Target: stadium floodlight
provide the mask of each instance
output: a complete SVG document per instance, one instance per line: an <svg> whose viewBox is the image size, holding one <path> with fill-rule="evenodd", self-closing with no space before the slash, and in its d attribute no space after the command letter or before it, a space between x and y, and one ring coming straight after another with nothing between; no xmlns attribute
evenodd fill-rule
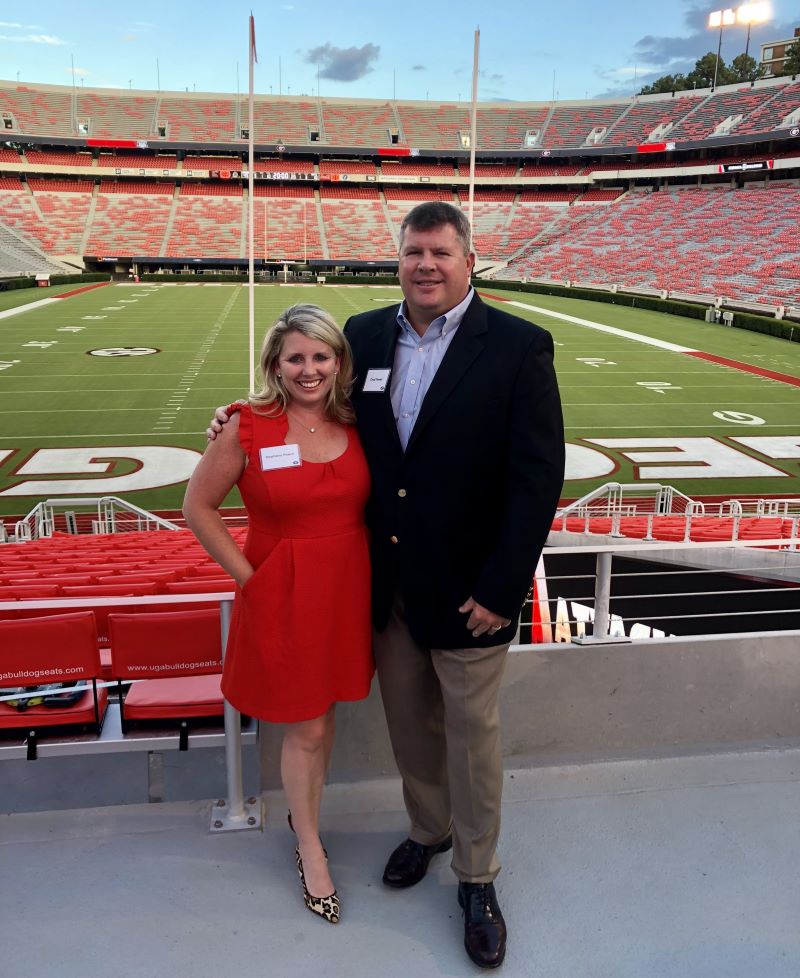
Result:
<svg viewBox="0 0 800 978"><path fill-rule="evenodd" d="M745 52L745 56L748 56L751 30L752 24L762 24L767 22L771 19L772 13L770 2L755 2L743 4L736 10L737 22L741 24L747 24L747 36Z"/></svg>
<svg viewBox="0 0 800 978"><path fill-rule="evenodd" d="M736 12L731 7L709 13L708 28L719 28L719 37L718 48L715 66L714 79L712 88L716 89L721 54L722 32L724 26L732 25L736 23Z"/></svg>

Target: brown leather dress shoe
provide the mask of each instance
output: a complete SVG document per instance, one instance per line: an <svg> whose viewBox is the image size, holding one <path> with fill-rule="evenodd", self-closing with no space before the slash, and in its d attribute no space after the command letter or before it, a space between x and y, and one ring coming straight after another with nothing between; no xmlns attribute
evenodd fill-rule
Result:
<svg viewBox="0 0 800 978"><path fill-rule="evenodd" d="M483 968L495 968L501 965L505 957L507 933L504 919L497 900L493 883L484 884L461 881L458 888L458 901L464 912L465 934L464 943L468 955L475 964Z"/></svg>
<svg viewBox="0 0 800 978"><path fill-rule="evenodd" d="M386 865L382 879L384 884L391 887L400 888L409 887L421 881L426 873L429 864L434 855L447 851L452 848L452 837L448 836L442 842L426 846L408 838L393 851Z"/></svg>

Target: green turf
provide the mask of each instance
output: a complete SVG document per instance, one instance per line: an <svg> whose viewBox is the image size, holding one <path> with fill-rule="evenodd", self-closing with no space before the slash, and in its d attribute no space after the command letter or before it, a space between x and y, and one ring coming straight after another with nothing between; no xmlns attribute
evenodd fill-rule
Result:
<svg viewBox="0 0 800 978"><path fill-rule="evenodd" d="M239 286L164 286L153 292L145 285L102 288L0 320L0 408L4 421L0 450L0 514L27 512L40 498L56 492L43 488L24 496L3 495L10 487L32 479L45 482L95 479L99 493L108 491L108 480L134 473L139 464L116 453L103 457L102 446L165 446L202 451L206 424L213 408L247 392L247 290ZM569 441L591 475L568 482L564 495L573 498L606 481L634 481L636 465L617 448L600 447L588 440L614 438L707 438L693 464L674 447L661 446L673 471L670 478L638 477L671 484L691 496L800 495L800 457L771 459L730 439L738 437L791 437L800 447L800 388L533 312L514 307L508 310L546 326L553 333ZM800 344L676 317L603 304L508 292L507 298L795 376L800 376ZM325 305L341 323L353 313L400 300L397 287L273 286L256 289L257 333L289 304L303 301ZM175 482L162 488L114 492L146 508L169 509L179 507L186 482L183 474L170 478L169 460L158 458L153 463L163 482ZM113 347L153 347L160 352L149 356L102 358L88 355L88 350ZM744 412L764 420L764 424L750 426L714 418L714 411ZM711 479L690 477L708 471L709 452L718 452L728 466ZM79 464L74 456L36 453L40 449L98 448ZM756 472L735 477L730 466L745 463L750 456ZM94 458L107 460L92 474L84 464ZM592 366L589 359L611 361ZM641 384L669 384L665 389ZM594 471L601 462L608 472ZM76 494L68 485L59 491Z"/></svg>
<svg viewBox="0 0 800 978"><path fill-rule="evenodd" d="M50 298L81 288L80 284L73 283L43 288L35 288L19 289L0 292L0 312L46 298Z"/></svg>

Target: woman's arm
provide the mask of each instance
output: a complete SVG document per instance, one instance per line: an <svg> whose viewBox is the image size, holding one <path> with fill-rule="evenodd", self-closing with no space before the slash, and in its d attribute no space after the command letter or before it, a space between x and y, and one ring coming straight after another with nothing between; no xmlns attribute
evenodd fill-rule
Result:
<svg viewBox="0 0 800 978"><path fill-rule="evenodd" d="M189 527L205 549L236 582L241 587L253 573L253 569L231 536L221 518L219 508L226 496L239 479L247 460L239 441L239 413L231 417L218 437L207 445L205 452L190 478L184 499L183 514Z"/></svg>

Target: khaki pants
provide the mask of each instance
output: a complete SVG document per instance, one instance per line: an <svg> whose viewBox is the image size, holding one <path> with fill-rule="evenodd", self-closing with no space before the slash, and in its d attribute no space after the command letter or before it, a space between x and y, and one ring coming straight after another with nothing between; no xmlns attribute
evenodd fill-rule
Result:
<svg viewBox="0 0 800 978"><path fill-rule="evenodd" d="M490 883L501 869L495 852L499 833L503 773L497 699L509 644L480 649L424 649L411 636L406 625L402 599L396 598L386 630L374 633L375 655L383 702L393 750L403 782L404 799L411 823L409 837L424 845L436 844L453 831L452 868L460 881Z"/></svg>

